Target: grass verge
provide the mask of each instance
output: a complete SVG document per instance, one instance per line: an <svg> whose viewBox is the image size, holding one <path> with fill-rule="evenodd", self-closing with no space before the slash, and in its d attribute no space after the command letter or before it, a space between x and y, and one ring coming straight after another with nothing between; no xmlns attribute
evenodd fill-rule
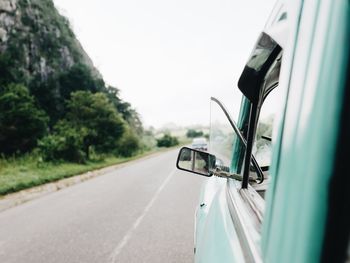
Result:
<svg viewBox="0 0 350 263"><path fill-rule="evenodd" d="M18 158L7 158L9 159L0 158L0 197L5 195L11 193L52 182L84 173L90 171L113 165L124 163L133 160L158 152L162 151L167 149L156 149L128 158L123 158L111 156L106 157L103 159L90 160L85 164L80 164L63 162L59 163L48 163L39 161L38 157L32 155L28 155Z"/></svg>

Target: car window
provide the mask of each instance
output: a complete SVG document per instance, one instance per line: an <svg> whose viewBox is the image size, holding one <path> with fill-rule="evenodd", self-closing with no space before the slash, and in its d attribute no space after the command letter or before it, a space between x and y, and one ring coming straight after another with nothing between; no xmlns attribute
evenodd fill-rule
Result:
<svg viewBox="0 0 350 263"><path fill-rule="evenodd" d="M257 126L255 142L253 148L253 154L255 155L256 159L261 167L269 167L271 163L272 153L272 133L276 112L277 107L275 106L280 102L279 97L277 92L274 89L267 97L263 105L262 106Z"/></svg>
<svg viewBox="0 0 350 263"><path fill-rule="evenodd" d="M278 109L280 109L279 105L282 101L278 89L279 76L282 57L282 51L270 67L265 76L262 83L264 92L263 93L263 99L261 100L256 128L255 138L252 152L264 173L265 181L262 185L257 184L253 182L251 184L260 195L264 198L270 182L270 167L272 159L273 141L273 130L275 118Z"/></svg>
<svg viewBox="0 0 350 263"><path fill-rule="evenodd" d="M233 149L235 141L237 140L237 136L230 124L226 116L223 111L220 107L215 101L211 101L210 124L210 145L209 143L210 152L216 156L217 165L228 167L230 167L232 159L234 155Z"/></svg>

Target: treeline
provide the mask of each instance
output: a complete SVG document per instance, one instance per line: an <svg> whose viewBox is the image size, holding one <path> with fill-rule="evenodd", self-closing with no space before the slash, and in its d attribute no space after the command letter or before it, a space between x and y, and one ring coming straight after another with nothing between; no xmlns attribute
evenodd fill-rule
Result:
<svg viewBox="0 0 350 263"><path fill-rule="evenodd" d="M142 124L139 115L130 105L119 98L117 88L107 86L101 78L95 77L88 67L82 64L76 64L68 70L57 75L52 75L47 79L33 78L26 83L25 81L18 83L15 79L20 79L14 68L6 67L6 57L2 56L0 60L0 111L0 153L5 156L12 155L20 155L35 150L47 161L63 160L82 163L89 159L92 153L102 154L109 153L127 157L137 153L142 147L141 139L143 132Z"/></svg>

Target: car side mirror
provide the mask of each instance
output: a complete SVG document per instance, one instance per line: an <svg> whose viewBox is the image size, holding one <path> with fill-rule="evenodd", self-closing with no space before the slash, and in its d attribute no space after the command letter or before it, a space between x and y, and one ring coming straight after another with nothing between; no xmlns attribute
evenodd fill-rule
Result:
<svg viewBox="0 0 350 263"><path fill-rule="evenodd" d="M187 147L184 147L180 149L176 165L178 169L198 174L205 176L210 177L214 174L214 170L216 167L215 162L216 164L216 157L213 155L206 152L202 152L202 151L192 149Z"/></svg>

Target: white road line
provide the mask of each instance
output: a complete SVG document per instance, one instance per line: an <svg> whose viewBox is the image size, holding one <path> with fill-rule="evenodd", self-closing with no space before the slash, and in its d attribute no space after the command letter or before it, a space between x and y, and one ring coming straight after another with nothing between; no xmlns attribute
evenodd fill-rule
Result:
<svg viewBox="0 0 350 263"><path fill-rule="evenodd" d="M118 256L127 243L128 243L134 232L140 224L153 205L159 196L161 192L170 180L171 178L174 174L176 170L175 168L168 176L157 190L150 202L147 205L140 216L136 219L132 226L127 232L123 238L115 248L110 256L110 262L113 263L117 262L116 260Z"/></svg>

